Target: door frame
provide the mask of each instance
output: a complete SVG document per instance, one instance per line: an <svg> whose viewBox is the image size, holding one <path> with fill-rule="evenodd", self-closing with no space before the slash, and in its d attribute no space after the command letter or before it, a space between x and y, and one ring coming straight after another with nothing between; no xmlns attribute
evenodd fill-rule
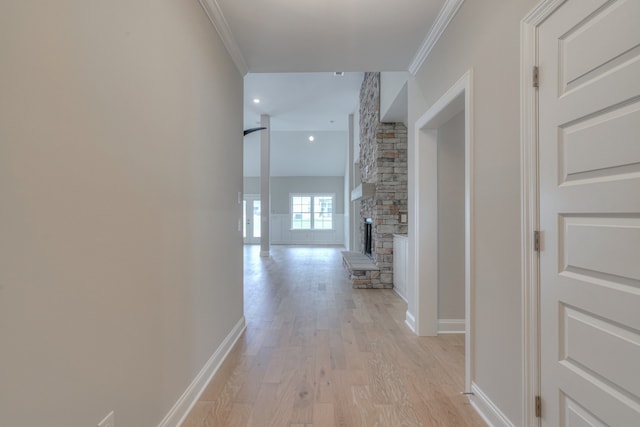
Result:
<svg viewBox="0 0 640 427"><path fill-rule="evenodd" d="M438 221L419 221L421 215L436 219L438 206L437 197L438 192L437 169L437 128L463 110L465 117L465 393L471 393L474 376L473 357L475 353L474 320L475 297L474 290L474 222L473 141L473 70L470 69L436 102L415 122L415 151L413 163L414 185L412 195L414 199L414 212L410 216L409 251L413 263L409 265L409 272L412 276L411 284L415 291L415 317L407 311L407 323L420 336L436 336L438 332Z"/></svg>
<svg viewBox="0 0 640 427"><path fill-rule="evenodd" d="M540 297L539 254L534 247L534 233L539 230L540 218L539 191L539 127L538 114L539 109L538 90L534 85L533 69L538 66L538 27L567 0L541 0L522 20L520 26L520 69L521 105L520 109L521 135L521 236L522 246L521 250L522 310L522 364L523 402L522 427L536 427L541 425L541 418L536 417L535 400L540 393L541 374L540 359Z"/></svg>

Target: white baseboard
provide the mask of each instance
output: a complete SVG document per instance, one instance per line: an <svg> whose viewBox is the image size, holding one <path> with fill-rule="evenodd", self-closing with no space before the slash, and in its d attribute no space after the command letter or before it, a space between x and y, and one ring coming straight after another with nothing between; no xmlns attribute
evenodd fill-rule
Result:
<svg viewBox="0 0 640 427"><path fill-rule="evenodd" d="M465 327L465 319L438 319L438 334L464 334L466 330Z"/></svg>
<svg viewBox="0 0 640 427"><path fill-rule="evenodd" d="M407 309L405 323L415 335L416 332L416 320L414 316Z"/></svg>
<svg viewBox="0 0 640 427"><path fill-rule="evenodd" d="M234 327L210 358L170 411L160 423L158 427L177 427L182 424L197 401L231 350L246 328L244 315Z"/></svg>
<svg viewBox="0 0 640 427"><path fill-rule="evenodd" d="M402 293L398 292L397 288L394 285L393 291L406 303L408 303L408 301L404 295Z"/></svg>
<svg viewBox="0 0 640 427"><path fill-rule="evenodd" d="M475 383L472 383L471 388L472 394L468 396L471 404L487 424L491 427L516 427L499 409Z"/></svg>

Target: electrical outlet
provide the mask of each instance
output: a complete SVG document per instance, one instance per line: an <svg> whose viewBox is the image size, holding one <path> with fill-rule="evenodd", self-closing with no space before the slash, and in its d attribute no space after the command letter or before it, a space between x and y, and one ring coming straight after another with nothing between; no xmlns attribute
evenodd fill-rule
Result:
<svg viewBox="0 0 640 427"><path fill-rule="evenodd" d="M111 411L98 425L97 427L115 427L114 416L114 411Z"/></svg>

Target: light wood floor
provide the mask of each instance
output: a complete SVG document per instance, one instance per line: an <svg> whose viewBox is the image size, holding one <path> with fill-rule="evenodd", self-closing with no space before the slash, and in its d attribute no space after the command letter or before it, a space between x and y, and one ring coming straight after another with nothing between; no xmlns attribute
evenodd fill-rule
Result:
<svg viewBox="0 0 640 427"><path fill-rule="evenodd" d="M248 328L213 379L182 427L222 426L281 427L345 427L440 426L445 427L485 425L462 394L464 377L464 335L445 335L438 337L416 337L404 324L406 305L392 290L352 290L341 262L340 248L273 246L271 258L259 258L259 246L245 246L245 313Z"/></svg>

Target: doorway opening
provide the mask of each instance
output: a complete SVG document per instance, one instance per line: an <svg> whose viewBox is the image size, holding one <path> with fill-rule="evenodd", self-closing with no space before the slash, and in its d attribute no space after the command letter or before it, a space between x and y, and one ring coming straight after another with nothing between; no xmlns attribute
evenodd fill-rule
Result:
<svg viewBox="0 0 640 427"><path fill-rule="evenodd" d="M469 70L415 123L416 136L413 171L410 176L414 183L412 195L414 212L410 219L413 232L409 234L410 263L409 267L410 281L415 287L415 307L408 307L407 322L419 336L432 336L448 332L465 332L465 392L472 392L474 343L473 314L474 301L473 286L473 172L472 103L472 71ZM464 272L464 319L445 319L440 316L443 307L438 307L442 294L439 274L448 260L440 260L445 254L439 244L439 233L445 239L451 238L449 231L454 225L447 224L449 218L438 220L439 215L450 215L446 211L448 201L439 198L439 183L446 188L445 182L439 178L438 146L448 143L442 139L457 132L463 136L464 144L459 149L464 156L462 169L463 173L463 201L457 201L458 209L463 208L462 222L464 243L450 250L457 251ZM441 197L446 189L441 188ZM464 127L456 130L455 125ZM443 270L451 270L449 265ZM446 174L440 174L443 179Z"/></svg>
<svg viewBox="0 0 640 427"><path fill-rule="evenodd" d="M244 244L260 244L261 230L261 201L259 195L245 195L243 201L243 240Z"/></svg>
<svg viewBox="0 0 640 427"><path fill-rule="evenodd" d="M437 267L438 275L438 333L465 333L465 254L464 247L465 239L464 214L465 210L464 189L464 166L465 162L464 139L465 126L463 110L438 128L437 155L437 209L438 263Z"/></svg>

